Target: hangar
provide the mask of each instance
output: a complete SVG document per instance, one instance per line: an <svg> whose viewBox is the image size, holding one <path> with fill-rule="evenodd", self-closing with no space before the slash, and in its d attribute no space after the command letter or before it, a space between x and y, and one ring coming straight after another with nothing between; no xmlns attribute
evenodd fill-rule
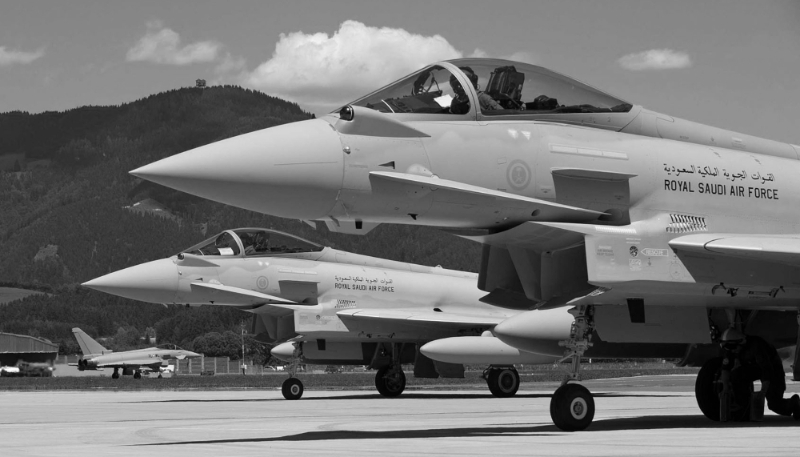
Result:
<svg viewBox="0 0 800 457"><path fill-rule="evenodd" d="M20 335L0 332L0 366L15 366L19 360L31 363L46 363L52 366L59 350L59 346L47 340L30 336Z"/></svg>

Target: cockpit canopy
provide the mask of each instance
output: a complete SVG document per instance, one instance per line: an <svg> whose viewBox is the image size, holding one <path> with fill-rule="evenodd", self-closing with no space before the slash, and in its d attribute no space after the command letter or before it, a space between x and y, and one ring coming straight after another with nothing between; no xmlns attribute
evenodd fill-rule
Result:
<svg viewBox="0 0 800 457"><path fill-rule="evenodd" d="M405 113L465 115L477 111L485 116L506 115L585 113L624 113L631 110L632 105L571 78L535 65L496 59L474 59L454 59L442 64L430 65L350 104L388 113Z"/></svg>
<svg viewBox="0 0 800 457"><path fill-rule="evenodd" d="M240 228L242 229L227 230L215 236L182 251L182 252L200 256L272 256L284 254L291 254L309 252L319 252L325 247L286 233L274 230L261 228Z"/></svg>
<svg viewBox="0 0 800 457"><path fill-rule="evenodd" d="M174 344L170 343L164 343L156 346L157 349L166 350L186 350Z"/></svg>

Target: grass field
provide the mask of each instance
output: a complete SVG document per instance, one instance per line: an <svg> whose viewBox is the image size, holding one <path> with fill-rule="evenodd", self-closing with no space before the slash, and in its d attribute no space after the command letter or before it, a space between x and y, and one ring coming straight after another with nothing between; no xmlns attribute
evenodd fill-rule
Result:
<svg viewBox="0 0 800 457"><path fill-rule="evenodd" d="M217 375L213 376L183 375L164 379L148 378L136 380L128 375L116 380L106 377L1 378L0 391L55 390L122 390L127 391L144 390L224 390L247 389L279 389L288 375L284 373L272 373L261 375ZM361 372L317 374L299 372L297 377L301 379L307 389L318 390L374 390L375 371ZM583 379L600 379L646 375L687 374L697 374L698 368L676 368L671 364L653 364L640 365L626 364L596 364L583 371ZM482 371L467 371L462 379L426 379L414 378L412 372L407 372L407 390L440 389L464 389L483 388L487 385L481 376ZM559 382L564 373L549 365L520 371L521 383Z"/></svg>
<svg viewBox="0 0 800 457"><path fill-rule="evenodd" d="M24 298L30 295L44 293L38 291L7 287L0 287L0 305Z"/></svg>

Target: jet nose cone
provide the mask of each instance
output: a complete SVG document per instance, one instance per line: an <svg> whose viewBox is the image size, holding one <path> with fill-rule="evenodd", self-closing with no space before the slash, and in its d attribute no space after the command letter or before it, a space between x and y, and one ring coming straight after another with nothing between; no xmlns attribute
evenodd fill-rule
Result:
<svg viewBox="0 0 800 457"><path fill-rule="evenodd" d="M326 216L334 206L343 181L343 152L338 134L328 122L316 119L277 126L227 139L172 156L131 171L133 175L188 193L219 202L259 212L288 218L315 219Z"/></svg>
<svg viewBox="0 0 800 457"><path fill-rule="evenodd" d="M171 259L161 259L131 267L105 275L81 284L86 287L114 295L152 303L174 303L178 285L178 274L177 267Z"/></svg>
<svg viewBox="0 0 800 457"><path fill-rule="evenodd" d="M564 349L557 343L569 338L572 324L574 320L573 316L569 314L566 308L557 309L529 311L510 318L497 325L492 331L497 338L508 345L521 350L539 354L556 355L563 355Z"/></svg>

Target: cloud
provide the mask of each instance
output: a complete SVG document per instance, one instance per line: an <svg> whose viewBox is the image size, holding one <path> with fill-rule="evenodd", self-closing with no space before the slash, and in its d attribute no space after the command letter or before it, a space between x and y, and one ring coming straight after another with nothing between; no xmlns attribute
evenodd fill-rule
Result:
<svg viewBox="0 0 800 457"><path fill-rule="evenodd" d="M181 47L181 40L179 34L163 25L160 21L152 21L147 24L147 32L133 47L128 50L126 57L126 61L143 61L163 64L178 65L186 65L194 63L213 62L218 58L222 48L222 44L215 41L200 41Z"/></svg>
<svg viewBox="0 0 800 457"><path fill-rule="evenodd" d="M10 66L16 64L28 64L40 58L44 55L44 49L42 48L34 52L28 52L16 50L7 50L4 46L0 46L0 66Z"/></svg>
<svg viewBox="0 0 800 457"><path fill-rule="evenodd" d="M220 59L220 61L214 70L215 74L219 76L224 76L236 74L239 75L240 80L246 73L246 61L243 57L231 55L230 53L226 53L226 55Z"/></svg>
<svg viewBox="0 0 800 457"><path fill-rule="evenodd" d="M281 35L271 58L243 77L242 84L301 103L316 105L336 105L352 100L435 61L462 57L463 53L452 46L446 39L439 35L427 36L411 33L402 29L369 27L360 22L349 20L342 23L337 31L332 34L295 32Z"/></svg>
<svg viewBox="0 0 800 457"><path fill-rule="evenodd" d="M654 70L678 69L691 67L693 63L688 53L676 51L669 49L653 49L645 51L626 55L617 60L621 67L631 71Z"/></svg>

